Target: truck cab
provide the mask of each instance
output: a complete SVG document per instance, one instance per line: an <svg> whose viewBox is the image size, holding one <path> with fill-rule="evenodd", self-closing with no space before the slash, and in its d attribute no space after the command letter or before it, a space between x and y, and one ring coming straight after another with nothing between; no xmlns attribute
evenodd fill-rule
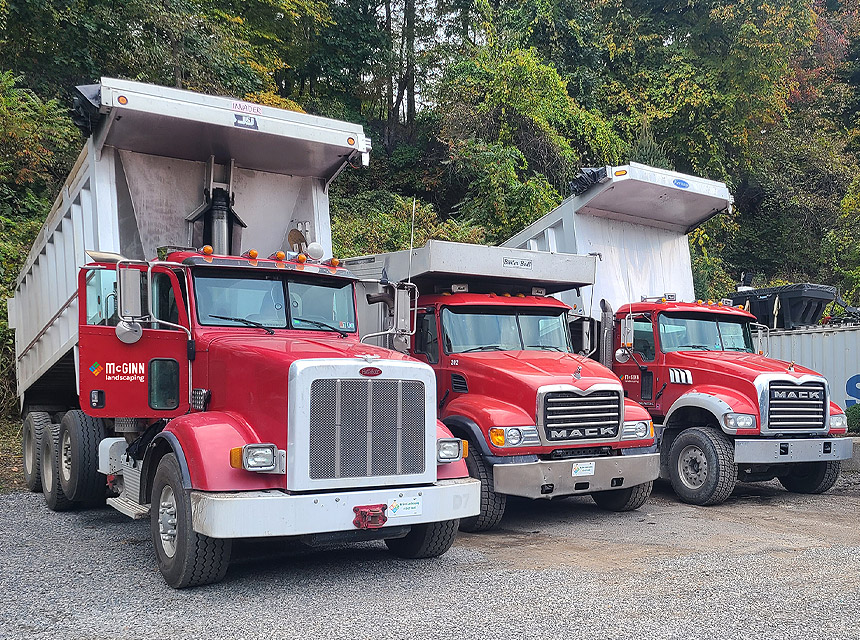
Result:
<svg viewBox="0 0 860 640"><path fill-rule="evenodd" d="M845 415L838 405L830 401L828 380L810 369L764 356L757 344L756 318L745 310L722 303L682 303L663 299L624 305L616 314L613 333L616 352L613 368L620 378L626 394L647 408L654 420L661 451L661 475L669 479L680 499L695 504L718 504L731 494L737 481L762 481L776 478L790 491L818 494L832 487L838 477L841 461L853 455L852 441L840 437L848 431Z"/></svg>
<svg viewBox="0 0 860 640"><path fill-rule="evenodd" d="M588 494L604 509L623 511L639 508L647 499L659 469L651 418L641 406L625 396L619 380L608 368L573 350L568 321L572 308L547 294L547 290L579 285L593 273L593 257L575 256L590 272L564 256L556 257L532 252L431 241L424 247L410 251L345 260L346 264L360 267L374 264L390 278L407 279L407 270L419 289L415 330L408 353L430 365L436 373L437 401L441 419L454 435L470 443L466 462L471 476L482 481L480 515L461 520L461 530L480 531L495 528L504 514L507 496L549 499L560 496ZM456 256L471 255L468 267ZM459 273L447 271L459 262Z"/></svg>

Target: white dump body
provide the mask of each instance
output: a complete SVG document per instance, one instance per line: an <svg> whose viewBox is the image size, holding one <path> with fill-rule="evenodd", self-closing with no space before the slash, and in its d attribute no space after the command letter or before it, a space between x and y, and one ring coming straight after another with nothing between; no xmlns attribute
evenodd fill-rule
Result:
<svg viewBox="0 0 860 640"><path fill-rule="evenodd" d="M706 220L731 206L733 199L725 184L676 172L631 163L627 165L603 169L597 182L580 194L567 199L555 209L504 243L503 246L553 252L583 254L599 253L593 296L584 291L581 301L573 291L556 295L564 302L585 306L586 315L600 319L599 299L605 299L616 309L629 301L638 301L640 297L675 293L681 301L695 300L687 233Z"/></svg>
<svg viewBox="0 0 860 640"><path fill-rule="evenodd" d="M18 391L23 403L23 394L64 357L67 361L77 341L77 273L88 260L87 250L119 253L133 259L154 259L157 246L190 246L203 224L191 225L185 218L204 204L204 191L219 184L234 195L233 208L247 227L234 235L233 254L254 248L264 257L278 250L290 250L286 236L292 228L301 231L308 242L319 242L329 257L331 253L328 183L348 164L366 163L371 146L361 126L220 97L104 77L98 93L98 119L29 254L17 281L14 298L9 301L9 323L15 330Z"/></svg>
<svg viewBox="0 0 860 640"><path fill-rule="evenodd" d="M845 409L860 401L860 326L855 325L839 326L822 325L806 327L789 330L771 331L769 340L768 355L774 358L804 366L820 373L826 378L830 386L831 399Z"/></svg>

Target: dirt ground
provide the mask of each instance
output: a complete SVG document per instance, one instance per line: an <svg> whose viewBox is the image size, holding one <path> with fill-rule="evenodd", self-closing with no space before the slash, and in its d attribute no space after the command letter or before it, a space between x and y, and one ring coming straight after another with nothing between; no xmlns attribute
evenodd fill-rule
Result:
<svg viewBox="0 0 860 640"><path fill-rule="evenodd" d="M24 489L24 485L21 464L21 422L5 419L0 419L0 493Z"/></svg>

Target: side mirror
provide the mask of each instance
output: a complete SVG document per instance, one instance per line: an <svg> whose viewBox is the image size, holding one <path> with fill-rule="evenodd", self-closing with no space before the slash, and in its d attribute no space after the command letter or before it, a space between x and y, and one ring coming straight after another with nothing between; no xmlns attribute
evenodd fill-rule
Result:
<svg viewBox="0 0 860 640"><path fill-rule="evenodd" d="M115 330L117 338L122 342L126 344L133 344L140 340L142 336L142 328L140 324L136 322L132 322L121 320L117 325Z"/></svg>
<svg viewBox="0 0 860 640"><path fill-rule="evenodd" d="M621 320L621 338L620 342L622 347L626 347L630 348L633 346L634 336L634 322L632 316L629 315Z"/></svg>
<svg viewBox="0 0 860 640"><path fill-rule="evenodd" d="M143 313L142 302L145 290L144 283L145 272L136 269L124 268L118 268L117 288L118 292L118 315L121 319L132 320L143 318L149 315Z"/></svg>
<svg viewBox="0 0 860 640"><path fill-rule="evenodd" d="M630 357L630 353L627 348L621 347L615 351L614 357L617 363L623 364L629 361Z"/></svg>
<svg viewBox="0 0 860 640"><path fill-rule="evenodd" d="M394 293L394 322L393 327L396 335L411 335L413 329L412 316L412 287L408 288L395 288Z"/></svg>

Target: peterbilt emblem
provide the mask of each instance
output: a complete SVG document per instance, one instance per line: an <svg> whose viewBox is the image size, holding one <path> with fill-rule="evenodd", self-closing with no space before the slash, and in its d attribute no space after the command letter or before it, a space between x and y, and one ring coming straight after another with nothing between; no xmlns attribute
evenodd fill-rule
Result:
<svg viewBox="0 0 860 640"><path fill-rule="evenodd" d="M382 372L382 370L376 367L365 367L361 369L360 368L359 373L364 376L371 377L379 376Z"/></svg>
<svg viewBox="0 0 860 640"><path fill-rule="evenodd" d="M583 438L590 438L607 436L608 437L616 437L615 427L596 427L594 428L585 428L557 429L550 429L549 438L553 440L565 440Z"/></svg>
<svg viewBox="0 0 860 640"><path fill-rule="evenodd" d="M775 399L801 400L799 399L812 400L824 400L824 394L823 390L816 390L808 391L804 390L802 391L772 391L772 398Z"/></svg>

